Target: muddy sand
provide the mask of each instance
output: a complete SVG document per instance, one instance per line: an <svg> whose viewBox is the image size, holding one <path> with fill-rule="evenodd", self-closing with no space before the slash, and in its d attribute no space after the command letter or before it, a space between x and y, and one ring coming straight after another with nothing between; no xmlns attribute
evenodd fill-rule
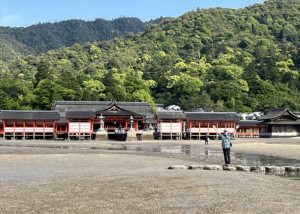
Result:
<svg viewBox="0 0 300 214"><path fill-rule="evenodd" d="M228 171L190 170L169 170L168 166L175 165L224 164L219 141L211 141L209 145L205 146L203 141L153 141L119 142L109 141L103 142L87 141L10 141L0 140L0 195L1 213L295 213L299 213L300 207L300 180L288 177L251 172ZM240 139L233 140L232 155L234 165L244 163L237 154L248 155L258 155L292 159L298 167L300 163L300 138L274 139Z"/></svg>

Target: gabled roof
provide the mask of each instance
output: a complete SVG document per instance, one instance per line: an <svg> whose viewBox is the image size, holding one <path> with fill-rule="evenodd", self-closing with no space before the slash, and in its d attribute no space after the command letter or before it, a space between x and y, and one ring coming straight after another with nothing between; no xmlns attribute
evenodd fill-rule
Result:
<svg viewBox="0 0 300 214"><path fill-rule="evenodd" d="M278 120L292 120L297 121L295 120L300 120L300 117L296 115L290 111L286 108L274 108L269 111L268 114L265 115L259 118L260 121L265 120L263 121L269 120L273 120L271 121Z"/></svg>
<svg viewBox="0 0 300 214"><path fill-rule="evenodd" d="M236 124L240 126L240 127L247 126L256 126L254 127L258 126L259 121L257 120L241 120L236 123Z"/></svg>
<svg viewBox="0 0 300 214"><path fill-rule="evenodd" d="M57 110L61 112L66 112L67 108L69 110L92 110L96 112L106 111L108 109L114 105L116 105L123 110L136 113L140 115L147 116L153 116L154 114L152 109L150 103L146 102L125 102L105 101L56 101L52 106L52 110Z"/></svg>
<svg viewBox="0 0 300 214"><path fill-rule="evenodd" d="M70 109L72 110L67 109L65 115L66 119L79 119L94 118L96 117L96 113L92 110L76 110Z"/></svg>
<svg viewBox="0 0 300 214"><path fill-rule="evenodd" d="M0 119L3 120L59 120L59 112L57 111L43 111L25 110L2 110L0 113Z"/></svg>
<svg viewBox="0 0 300 214"><path fill-rule="evenodd" d="M100 111L96 112L98 115L102 114L104 116L128 116L126 117L133 116L135 118L145 118L143 117L147 115L145 115L139 114L139 113L127 110L121 107L115 102L113 102L109 107ZM132 110L132 105L131 108Z"/></svg>
<svg viewBox="0 0 300 214"><path fill-rule="evenodd" d="M300 125L300 120L296 120L298 121L263 121L257 125Z"/></svg>
<svg viewBox="0 0 300 214"><path fill-rule="evenodd" d="M134 112L128 111L124 110L126 111L102 111L97 113L98 115L102 114L104 116L126 116L128 117L133 116L135 118L144 118L144 116L136 113Z"/></svg>
<svg viewBox="0 0 300 214"><path fill-rule="evenodd" d="M186 117L184 113L185 112L179 111L174 111L162 110L158 110L160 111L156 111L156 117L159 119L185 119Z"/></svg>
<svg viewBox="0 0 300 214"><path fill-rule="evenodd" d="M238 115L234 112L186 112L186 116L187 120L216 120L220 121L224 120L229 121L227 120L234 121L239 121L239 119Z"/></svg>

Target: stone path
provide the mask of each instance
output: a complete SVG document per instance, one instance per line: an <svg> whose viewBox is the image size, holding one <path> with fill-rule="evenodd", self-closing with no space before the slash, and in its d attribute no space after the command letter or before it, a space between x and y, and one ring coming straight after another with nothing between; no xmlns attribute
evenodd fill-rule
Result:
<svg viewBox="0 0 300 214"><path fill-rule="evenodd" d="M234 171L255 172L259 172L269 174L284 174L286 173L299 174L300 177L300 167L286 166L246 166L238 165L234 166L216 165L188 165L190 166L182 165L172 165L167 168L169 169L179 169L200 170L215 170Z"/></svg>

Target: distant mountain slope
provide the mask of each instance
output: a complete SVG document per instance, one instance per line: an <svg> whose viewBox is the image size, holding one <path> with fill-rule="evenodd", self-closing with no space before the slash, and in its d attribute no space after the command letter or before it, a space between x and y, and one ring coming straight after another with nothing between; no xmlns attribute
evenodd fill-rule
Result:
<svg viewBox="0 0 300 214"><path fill-rule="evenodd" d="M0 60L7 61L13 58L17 55L26 55L31 53L30 48L29 48L25 45L19 42L12 38L7 38L9 37L5 36L0 35Z"/></svg>
<svg viewBox="0 0 300 214"><path fill-rule="evenodd" d="M95 21L71 20L64 21L53 23L46 23L34 25L23 28L0 27L0 49L2 53L0 59L5 60L17 54L21 55L25 54L34 53L32 54L42 53L53 49L57 49L61 47L67 47L76 44L76 43L81 44L88 42L102 41L111 39L115 37L123 37L130 32L137 33L145 30L147 23L137 18L122 17L111 21L100 19L96 19ZM153 20L149 23L155 23L161 21L161 19Z"/></svg>

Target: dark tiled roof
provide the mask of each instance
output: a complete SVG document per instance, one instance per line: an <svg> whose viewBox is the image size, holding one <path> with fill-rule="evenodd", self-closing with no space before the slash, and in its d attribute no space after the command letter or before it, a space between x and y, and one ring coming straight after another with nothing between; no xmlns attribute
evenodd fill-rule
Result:
<svg viewBox="0 0 300 214"><path fill-rule="evenodd" d="M0 119L5 120L59 120L59 112L57 111L37 111L31 110L33 111L17 110L2 110L0 113Z"/></svg>
<svg viewBox="0 0 300 214"><path fill-rule="evenodd" d="M67 110L65 114L67 120L68 119L81 119L90 118L94 118L96 117L96 113L92 110Z"/></svg>
<svg viewBox="0 0 300 214"><path fill-rule="evenodd" d="M108 107L110 103L110 102L91 101L57 101L52 105L52 109L55 110L57 110L61 112L65 112L67 110L93 110L95 111L104 109Z"/></svg>
<svg viewBox="0 0 300 214"><path fill-rule="evenodd" d="M257 124L260 125L298 125L299 127L300 123L300 120L295 121L293 120L289 121L263 121Z"/></svg>
<svg viewBox="0 0 300 214"><path fill-rule="evenodd" d="M276 108L272 109L268 112L269 113L259 118L259 120L273 120L278 119L284 116L286 116L290 117L290 119L296 120L300 119L300 117L296 115L290 111L286 108Z"/></svg>
<svg viewBox="0 0 300 214"><path fill-rule="evenodd" d="M219 120L217 121L224 120L239 121L239 118L237 114L233 112L186 112L186 116L187 120Z"/></svg>
<svg viewBox="0 0 300 214"><path fill-rule="evenodd" d="M60 119L54 122L57 124L67 124L69 121L64 117L60 117Z"/></svg>
<svg viewBox="0 0 300 214"><path fill-rule="evenodd" d="M117 104L123 109L133 112L135 112L141 115L147 116L145 115L151 116L155 115L154 114L151 106L150 103L146 102L118 102Z"/></svg>
<svg viewBox="0 0 300 214"><path fill-rule="evenodd" d="M122 109L125 110L137 113L138 114L146 116L147 115L149 116L154 115L150 103L146 102L124 102L104 101L56 101L52 106L52 110L57 110L61 112L65 112L67 109L72 110L70 109L77 110L94 110L92 111L98 112L106 110L110 107L114 105L116 105Z"/></svg>
<svg viewBox="0 0 300 214"><path fill-rule="evenodd" d="M135 118L142 118L145 116L129 111L125 110L123 111L104 111L98 112L98 114L102 114L104 116L129 116L127 117L133 116Z"/></svg>
<svg viewBox="0 0 300 214"><path fill-rule="evenodd" d="M236 123L236 124L240 126L240 127L247 126L257 126L259 122L260 121L254 120L241 120Z"/></svg>
<svg viewBox="0 0 300 214"><path fill-rule="evenodd" d="M156 111L156 117L159 119L184 119L186 118L185 114L181 111L172 111L162 110L160 111Z"/></svg>

